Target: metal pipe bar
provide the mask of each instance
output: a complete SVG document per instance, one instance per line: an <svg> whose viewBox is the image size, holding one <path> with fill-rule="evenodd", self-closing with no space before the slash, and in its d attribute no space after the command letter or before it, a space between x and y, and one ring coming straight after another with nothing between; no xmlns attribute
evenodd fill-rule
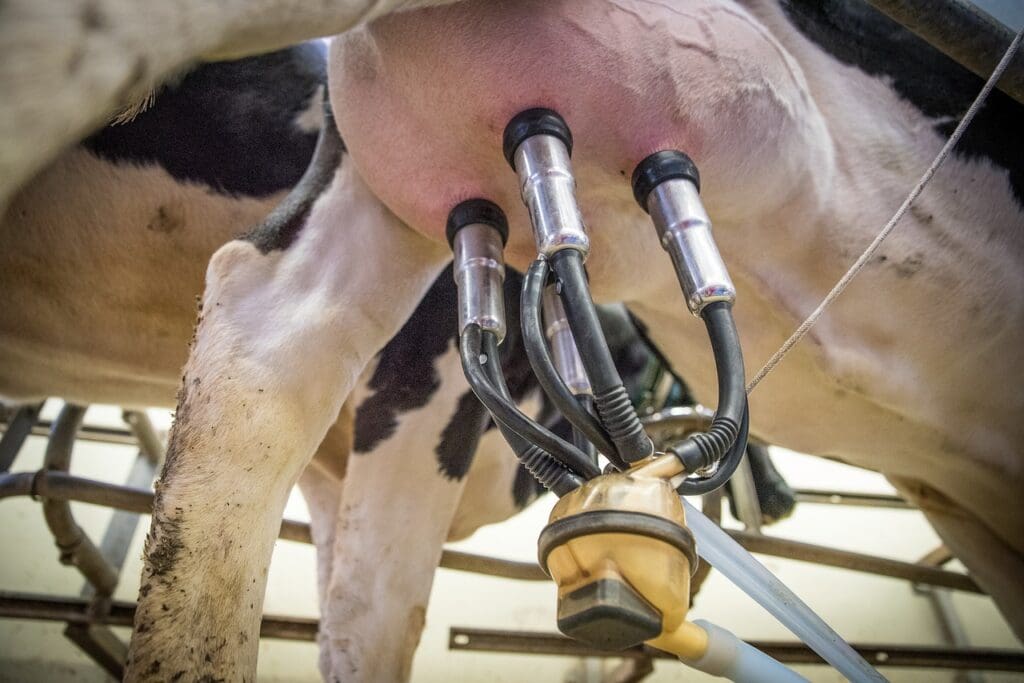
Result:
<svg viewBox="0 0 1024 683"><path fill-rule="evenodd" d="M77 477L63 472L41 470L37 472L22 472L0 475L0 499L16 496L28 496L86 503L144 514L150 514L152 507L153 494L149 491Z"/></svg>
<svg viewBox="0 0 1024 683"><path fill-rule="evenodd" d="M152 465L157 465L163 462L165 451L164 446L146 412L134 410L124 410L121 417L129 426L130 431L139 446L141 454L145 456Z"/></svg>
<svg viewBox="0 0 1024 683"><path fill-rule="evenodd" d="M538 564L531 562L523 562L472 554L447 549L443 551L440 566L447 569L525 581L550 581L548 577Z"/></svg>
<svg viewBox="0 0 1024 683"><path fill-rule="evenodd" d="M1013 39L1013 33L1005 26L969 2L961 0L868 0L869 4L984 80L990 75ZM1019 102L1024 104L1024 53L1017 52L996 87Z"/></svg>
<svg viewBox="0 0 1024 683"><path fill-rule="evenodd" d="M940 567L951 561L954 557L951 550L943 544L941 544L925 554L922 558L918 560L918 563L926 566Z"/></svg>
<svg viewBox="0 0 1024 683"><path fill-rule="evenodd" d="M737 530L726 530L728 534L749 552L778 557L907 580L912 582L983 594L985 593L970 576L937 568L849 551L825 547L792 540L766 536Z"/></svg>
<svg viewBox="0 0 1024 683"><path fill-rule="evenodd" d="M67 624L63 632L65 636L111 676L118 680L123 679L128 647L111 631L109 626L98 624Z"/></svg>
<svg viewBox="0 0 1024 683"><path fill-rule="evenodd" d="M93 585L100 596L110 596L116 586L118 575L74 519L68 500L44 497L42 501L43 514L48 527L60 552L59 559L62 564L75 566L84 577ZM53 426L44 457L44 468L49 472L66 473L69 467L76 432L83 419L86 408L72 404L65 404Z"/></svg>
<svg viewBox="0 0 1024 683"><path fill-rule="evenodd" d="M9 471L17 455L36 423L38 416L43 404L29 405L18 408L9 422L4 425L3 435L0 439L0 473Z"/></svg>
<svg viewBox="0 0 1024 683"><path fill-rule="evenodd" d="M745 454L730 481L731 491L739 519L743 524L748 532L761 533L762 521L762 515L761 506L748 456Z"/></svg>
<svg viewBox="0 0 1024 683"><path fill-rule="evenodd" d="M916 593L928 598L934 609L936 618L942 629L945 640L953 646L964 648L971 645L965 629L953 604L950 590L929 586L915 585L914 589ZM978 671L966 670L959 673L956 678L956 683L984 683L984 679Z"/></svg>
<svg viewBox="0 0 1024 683"><path fill-rule="evenodd" d="M654 667L652 658L648 657L633 657L625 659L611 672L600 679L603 683L637 683L645 679L654 672Z"/></svg>
<svg viewBox="0 0 1024 683"><path fill-rule="evenodd" d="M449 649L467 651L541 654L576 657L637 658L650 657L675 660L675 656L649 647L636 647L621 651L597 650L558 634L454 627L450 629ZM852 644L854 648L866 659L880 666L899 667L956 669L981 669L997 671L1024 671L1024 651L990 648L950 648L939 646L921 646L878 644ZM824 664L823 660L803 643L779 641L748 641L751 645L785 664Z"/></svg>
<svg viewBox="0 0 1024 683"><path fill-rule="evenodd" d="M669 440L689 432L706 428L713 414L709 409L698 406L693 408L673 408L646 416L641 420L646 428L656 439ZM873 494L826 490L798 489L796 493L798 502L902 509L916 509L909 502L897 496L882 494ZM76 439L81 440L122 445L136 445L140 440L130 431L125 429L82 425ZM43 420L32 427L32 435L47 436L51 422ZM0 422L0 427L10 429L9 425Z"/></svg>
<svg viewBox="0 0 1024 683"><path fill-rule="evenodd" d="M129 445L134 446L139 443L130 430L117 427L107 427L92 425L81 425L76 439L78 440L119 445ZM31 436L48 437L53 421L45 420L39 420L31 428ZM6 434L6 431L13 429L14 420L9 423L0 421L0 433Z"/></svg>
<svg viewBox="0 0 1024 683"><path fill-rule="evenodd" d="M921 584L913 584L914 592L927 598L934 609L936 618L942 629L947 643L959 647L969 647L971 644L966 631L955 608L950 591ZM921 557L918 563L927 566L940 567L952 559L952 553L943 543ZM955 677L955 683L984 683L984 678L979 671L959 671Z"/></svg>
<svg viewBox="0 0 1024 683"><path fill-rule="evenodd" d="M141 511L114 510L99 546L102 555L119 572L127 556L140 519ZM127 488L151 487L156 474L156 466L141 449L130 470L125 483Z"/></svg>
<svg viewBox="0 0 1024 683"><path fill-rule="evenodd" d="M983 592L969 576L931 567L789 540L737 531L728 532L749 551L763 554L903 579L915 582L979 593ZM152 493L145 491L79 478L57 472L43 472L37 475L26 473L0 475L0 499L13 495L31 495L33 477L35 481L35 495L71 500L148 513L152 505ZM447 550L442 555L441 566L455 570L470 571L519 580L547 580L536 564L473 555ZM284 519L280 534L281 539L310 544L311 540L308 524Z"/></svg>
<svg viewBox="0 0 1024 683"><path fill-rule="evenodd" d="M634 648L623 651L595 650L561 635L553 634L454 627L450 630L449 647L456 650L547 654L576 657L655 658L674 659L672 655L650 648ZM1008 671L1024 671L1024 651L990 648L956 648L876 644L854 644L854 648L869 660L883 666ZM135 604L118 601L112 602L110 612L102 617L94 617L89 614L89 601L76 597L55 597L43 595L0 591L0 618L60 621L76 624L103 624L111 626L132 627ZM316 637L317 623L315 619L285 617L268 615L263 618L260 636L266 638L313 642ZM782 662L792 664L820 664L824 662L803 644L774 641L748 641L753 645Z"/></svg>
<svg viewBox="0 0 1024 683"><path fill-rule="evenodd" d="M128 647L108 626L100 624L67 624L63 632L66 637L118 681L123 678L127 657ZM150 488L163 455L163 447L147 415L140 411L124 411L123 416L138 440L140 448L125 482L126 487ZM119 576L141 517L138 513L122 510L114 510L99 546L100 552ZM82 598L94 599L89 609L95 613L103 613L109 608L109 598L98 596L92 584L86 581L80 593Z"/></svg>
<svg viewBox="0 0 1024 683"><path fill-rule="evenodd" d="M82 626L99 625L132 628L136 605L129 602L113 601L106 615L91 615L89 609L90 601L77 597L54 597L45 595L2 591L0 595L0 618L24 619L63 622ZM316 619L273 616L264 616L259 637L299 641L315 641L318 625Z"/></svg>
<svg viewBox="0 0 1024 683"><path fill-rule="evenodd" d="M917 509L907 501L899 496L883 494L858 493L841 491L801 489L795 490L797 501L803 503L869 507L900 509Z"/></svg>
<svg viewBox="0 0 1024 683"><path fill-rule="evenodd" d="M37 496L51 499L81 502L144 514L150 514L152 508L153 494L149 491L77 477L59 472L40 471L6 474L0 475L0 499L17 496ZM444 568L524 581L545 581L549 580L537 563L516 561L478 555L450 550L443 550L440 566ZM308 544L312 544L309 524L283 519L279 537L284 540Z"/></svg>

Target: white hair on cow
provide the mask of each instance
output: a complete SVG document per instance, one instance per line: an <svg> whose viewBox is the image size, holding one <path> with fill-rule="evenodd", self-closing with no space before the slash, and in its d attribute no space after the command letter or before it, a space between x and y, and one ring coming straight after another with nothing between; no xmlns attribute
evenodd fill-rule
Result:
<svg viewBox="0 0 1024 683"><path fill-rule="evenodd" d="M111 118L109 125L121 125L131 123L137 116L150 108L155 102L158 88L154 87L147 92L143 96L122 109Z"/></svg>

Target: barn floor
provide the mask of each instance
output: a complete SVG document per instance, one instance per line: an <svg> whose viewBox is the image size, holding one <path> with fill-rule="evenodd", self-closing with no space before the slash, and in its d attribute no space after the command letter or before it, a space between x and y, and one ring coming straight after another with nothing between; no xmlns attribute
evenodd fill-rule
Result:
<svg viewBox="0 0 1024 683"><path fill-rule="evenodd" d="M558 657L456 652L447 651L449 626L552 631L554 624L554 590L551 584L521 583L441 569L437 573L424 635L413 668L413 681L596 681L597 663ZM899 581L771 558L761 560L797 592L845 637L854 641L942 644L942 635L930 602ZM913 561L939 543L918 512L802 504L793 518L768 529L770 534ZM20 497L0 503L0 589L77 596L82 582L76 570L59 564L38 503ZM63 624L0 619L0 681L104 681L110 679L61 635ZM269 614L317 617L314 551L311 546L279 541L270 573L266 609ZM746 638L790 639L787 631L718 574L713 573L699 597L692 615L714 621ZM536 537L554 500L543 498L513 520L484 529L452 548L522 560L534 560ZM893 490L878 475L779 450L774 461L793 486L887 493ZM313 643L261 641L259 681L319 681ZM972 645L1017 648L1021 647L987 598L965 594L953 595ZM85 443L76 445L72 474L118 482L123 481L136 451L132 447ZM136 533L116 599L135 601L146 519ZM111 513L105 509L74 503L74 514L85 531L98 539ZM893 682L956 681L952 672L882 668ZM659 662L649 681L712 680L671 661ZM32 436L14 466L16 472L40 467L45 440ZM89 411L88 423L120 426L120 410L98 406ZM800 667L800 672L814 682L841 681L840 675L823 667ZM308 519L301 496L294 493L285 514L292 519ZM984 674L986 682L1024 680L1017 674ZM169 423L167 412L150 411L158 428ZM44 416L52 417L57 406L51 401ZM127 629L117 630L127 640Z"/></svg>

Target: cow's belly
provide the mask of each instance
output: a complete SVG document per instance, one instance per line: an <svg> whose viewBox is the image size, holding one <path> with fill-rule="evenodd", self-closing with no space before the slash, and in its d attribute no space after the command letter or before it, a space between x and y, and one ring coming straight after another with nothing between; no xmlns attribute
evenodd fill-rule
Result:
<svg viewBox="0 0 1024 683"><path fill-rule="evenodd" d="M649 224L633 235L632 226L646 221L630 195L629 177L638 160L666 146L685 150L695 158L705 178L729 178L728 194L712 188L724 186L710 181L705 200L721 220L741 217L747 208L729 198L751 194L779 203L786 200L793 174L802 174L809 145L797 142L820 131L820 120L802 89L802 76L767 32L733 2L702 1L681 5L634 0L483 2L471 0L453 6L396 14L335 39L330 58L331 95L338 124L349 151L374 192L411 227L442 240L448 211L462 199L481 195L497 202L509 215L512 231L508 258L520 268L533 253L527 213L519 200L516 177L502 156L502 131L511 117L528 107L547 106L562 113L575 135L573 157L582 208L595 244L590 267L617 277L620 286L650 259L631 259L612 245L625 236L645 248L655 244Z"/></svg>
<svg viewBox="0 0 1024 683"><path fill-rule="evenodd" d="M335 40L331 56L331 91L339 126L355 162L378 196L414 228L441 240L448 210L463 199L479 195L497 201L509 215L512 231L507 259L521 269L535 253L527 215L518 196L518 181L501 154L501 135L509 117L530 106L550 106L563 114L572 128L579 201L594 244L587 264L596 296L637 304L656 340L684 377L713 404L715 379L704 327L685 312L674 274L648 220L632 199L628 179L636 162L652 151L672 146L689 152L701 168L704 200L716 225L719 244L741 291L736 313L751 372L773 352L853 259L846 244L853 229L858 238L887 217L864 214L847 223L835 205L822 220L819 182L833 190L832 142L796 63L759 23L732 2L660 3L625 0L470 2L454 6L394 15ZM869 466L878 466L879 431L853 426L871 416L876 425L919 417L908 413L922 387L893 386L893 362L902 343L918 341L904 334L898 316L857 318L878 293L870 289L827 341L796 352L768 397L755 396L754 428L773 441L803 450L841 455ZM879 352L869 333L855 338L868 325L888 338L888 347L873 365L870 356ZM930 293L906 294L897 288L903 306L919 306ZM851 357L867 360L853 373L842 362ZM919 443L915 429L903 449Z"/></svg>
<svg viewBox="0 0 1024 683"><path fill-rule="evenodd" d="M202 293L206 263L217 247L258 222L270 210L276 198L257 200L224 197L202 186L179 183L157 167L117 166L75 149L42 174L14 200L0 228L0 286L5 302L0 308L0 396L22 401L55 395L81 402L144 406L173 406L196 315L196 297Z"/></svg>

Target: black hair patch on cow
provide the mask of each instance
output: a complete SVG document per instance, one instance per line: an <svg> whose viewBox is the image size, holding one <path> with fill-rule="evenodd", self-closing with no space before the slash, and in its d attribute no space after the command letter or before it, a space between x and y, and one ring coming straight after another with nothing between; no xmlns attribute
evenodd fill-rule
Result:
<svg viewBox="0 0 1024 683"><path fill-rule="evenodd" d="M843 63L857 67L869 75L887 77L896 92L930 118L939 119L935 124L935 130L945 137L950 135L983 85L983 80L934 48L905 28L860 0L781 0L781 5L792 22L811 41ZM1024 208L1024 136L1010 134L1024 118L1024 106L998 90L994 90L953 152L968 159L983 157L1007 171L1012 191L1018 203Z"/></svg>
<svg viewBox="0 0 1024 683"><path fill-rule="evenodd" d="M450 265L440 274L408 321L379 354L377 366L368 384L373 393L356 408L355 419L354 453L367 453L394 434L401 414L425 406L442 382L435 367L436 359L457 341L457 293ZM486 410L467 386L442 431L434 451L440 473L449 479L463 479L468 472L481 437L493 424ZM501 347L503 369L513 398L520 401L537 388L520 338L519 293L522 283L522 275L507 268L504 290L508 333Z"/></svg>
<svg viewBox="0 0 1024 683"><path fill-rule="evenodd" d="M488 412L471 391L467 390L459 399L455 411L441 435L441 439L434 451L438 461L438 471L450 480L460 480L467 475L481 436L486 430L491 421Z"/></svg>
<svg viewBox="0 0 1024 683"><path fill-rule="evenodd" d="M320 89L326 98L326 57L324 44L314 42L235 61L203 64L185 76L180 83L162 88L151 107L126 124L110 125L83 141L83 146L97 156L118 164L158 165L179 181L201 183L223 194L263 197L292 187L304 173L317 140L316 131L304 130L295 123Z"/></svg>
<svg viewBox="0 0 1024 683"><path fill-rule="evenodd" d="M240 238L251 242L263 255L275 250L283 250L289 247L305 225L314 204L329 186L342 162L344 146L336 127L329 101L325 100L323 122L313 157L300 181L285 198L260 224Z"/></svg>
<svg viewBox="0 0 1024 683"><path fill-rule="evenodd" d="M471 391L467 391L460 399L455 412L442 434L441 440L435 451L438 460L440 472L450 479L461 479L467 474L481 435L495 426L489 414ZM530 368L523 344L520 329L520 292L522 284L522 274L507 268L504 288L507 328L506 336L501 346L502 369L511 394L516 401L521 400L538 386Z"/></svg>
<svg viewBox="0 0 1024 683"><path fill-rule="evenodd" d="M451 267L447 267L435 281L407 322L379 354L377 366L368 384L373 393L356 408L355 419L354 452L367 453L382 441L394 434L400 413L424 407L441 383L434 363L452 344L457 325L457 294Z"/></svg>

